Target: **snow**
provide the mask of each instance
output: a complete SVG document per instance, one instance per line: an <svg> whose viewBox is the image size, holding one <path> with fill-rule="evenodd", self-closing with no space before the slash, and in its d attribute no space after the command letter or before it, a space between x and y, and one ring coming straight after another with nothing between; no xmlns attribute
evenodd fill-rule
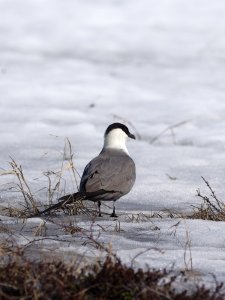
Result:
<svg viewBox="0 0 225 300"><path fill-rule="evenodd" d="M56 240L42 240L42 251L49 251L50 247L63 256L68 252L97 258L101 253L88 244L83 244L63 231L60 224L70 222L94 232L105 245L110 243L112 248L128 265L139 252L145 252L134 259L135 266L142 267L146 265L161 268L190 269L190 255L192 259L192 268L200 279L213 284L214 280L209 273L214 273L218 279L224 281L224 250L225 246L224 223L198 220L169 219L165 212L188 214L193 210L192 205L199 205L200 201L196 196L196 189L200 188L203 193L209 193L200 176L205 176L222 200L225 192L224 178L225 144L225 83L224 79L225 61L224 19L225 5L223 1L195 0L107 0L69 0L63 2L59 0L31 1L0 0L0 86L1 128L0 167L3 173L9 169L10 156L23 166L24 172L39 202L47 205L47 180L42 173L48 171L59 171L62 164L65 140L68 136L73 148L75 165L80 175L85 166L102 148L104 131L109 124L115 121L126 122L132 132L140 136L139 140L128 142L128 151L136 163L137 179L133 190L116 203L119 221L112 220L107 217L95 220L94 225L87 216L71 217L58 216L52 220L46 220L47 236ZM38 218L27 220L25 224L20 220L1 215L1 222L15 233L17 243L24 245L35 238L33 230L43 222ZM13 177L1 176L0 207L19 206L23 203L22 197L8 190ZM76 191L76 186L65 166L62 193ZM184 122L173 129L174 136L170 130L151 143L163 130L180 122ZM163 218L150 218L153 212L165 213ZM138 221L140 212L148 216ZM132 221L132 214L138 218ZM192 244L187 248L188 240Z"/></svg>

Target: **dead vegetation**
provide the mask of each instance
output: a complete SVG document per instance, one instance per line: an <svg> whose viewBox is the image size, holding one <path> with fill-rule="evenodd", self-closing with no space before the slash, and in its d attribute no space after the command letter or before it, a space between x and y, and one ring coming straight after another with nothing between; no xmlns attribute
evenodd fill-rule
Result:
<svg viewBox="0 0 225 300"><path fill-rule="evenodd" d="M65 189L63 177L65 171L69 172L72 184L75 184L74 191L78 190L78 177L79 175L75 167L73 158L74 156L71 144L68 138L66 137L63 154L63 159L59 170L55 171L47 171L43 172L43 175L47 180L46 186L41 189L46 191L46 205L43 209L43 204L39 202L37 192L32 191L31 186L24 173L22 166L18 164L12 157L10 163L11 169L2 173L1 175L7 175L14 176L13 182L9 182L8 192L14 192L23 202L19 208L10 206L3 209L5 214L11 217L24 218L28 218L39 214L39 212L52 206L55 201L63 194L65 194ZM65 205L60 208L66 215L78 215L80 214L90 216L97 214L97 210L94 205L90 205L90 201L82 201L78 200L71 204ZM57 210L55 209L53 213Z"/></svg>
<svg viewBox="0 0 225 300"><path fill-rule="evenodd" d="M27 211L28 212L35 214L39 212L37 205L37 202L24 175L24 173L21 165L18 165L14 159L12 157L11 160L10 164L12 168L11 174L14 174L16 177L18 181L14 186L15 191L16 191L22 194L24 200L25 206L24 204L25 207L23 211L21 211L21 217L27 215Z"/></svg>
<svg viewBox="0 0 225 300"><path fill-rule="evenodd" d="M203 177L202 178L203 180L209 190L210 194L209 196L203 195L202 194L199 188L197 191L197 197L199 197L202 201L201 205L199 207L195 206L194 207L194 212L191 217L193 219L199 219L217 221L225 221L225 203L221 200L219 200L215 192L212 188L208 181Z"/></svg>
<svg viewBox="0 0 225 300"><path fill-rule="evenodd" d="M156 136L154 137L150 140L150 144L154 144L157 141L163 136L167 133L169 132L171 135L173 144L176 144L176 138L175 134L174 129L182 126L188 123L189 122L191 121L189 120L185 120L180 122L179 122L175 124L169 126L162 131Z"/></svg>
<svg viewBox="0 0 225 300"><path fill-rule="evenodd" d="M214 289L210 290L202 286L196 286L194 291L191 293L186 290L178 292L173 285L185 275L181 273L174 275L165 270L160 270L148 269L145 271L141 269L135 270L133 268L123 265L120 260L116 260L109 256L102 262L98 262L78 270L75 263L68 265L58 261L54 262L31 262L23 257L22 253L18 253L10 256L5 264L0 264L0 298L3 300L16 299L30 299L43 300L47 299L82 300L92 300L96 299L107 300L147 300L151 299L158 300L189 300L193 299L198 300L223 300L225 295L222 292L223 285L217 283Z"/></svg>

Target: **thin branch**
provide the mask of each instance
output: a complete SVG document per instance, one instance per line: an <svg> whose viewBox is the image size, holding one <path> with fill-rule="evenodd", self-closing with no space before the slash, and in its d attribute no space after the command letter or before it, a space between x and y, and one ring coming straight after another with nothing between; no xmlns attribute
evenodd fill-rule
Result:
<svg viewBox="0 0 225 300"><path fill-rule="evenodd" d="M167 132L170 131L172 135L173 139L174 144L175 143L175 139L174 128L176 128L184 125L189 122L190 122L190 118L189 120L185 120L177 123L173 125L168 126L167 128L162 131L156 136L150 140L150 144L152 144L156 142L159 138Z"/></svg>

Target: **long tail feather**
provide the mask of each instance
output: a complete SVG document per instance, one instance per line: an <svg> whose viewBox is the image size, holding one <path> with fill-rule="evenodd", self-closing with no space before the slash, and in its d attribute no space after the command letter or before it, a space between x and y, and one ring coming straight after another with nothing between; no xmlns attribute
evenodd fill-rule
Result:
<svg viewBox="0 0 225 300"><path fill-rule="evenodd" d="M67 204L73 203L73 202L81 200L85 200L86 197L84 193L78 192L77 193L66 195L58 199L60 202L57 203L49 207L43 211L38 213L37 216L39 216L43 214L47 213L53 210L64 207Z"/></svg>
<svg viewBox="0 0 225 300"><path fill-rule="evenodd" d="M45 214L53 210L64 207L65 205L70 204L77 201L87 200L88 199L93 201L97 201L91 199L97 196L100 196L107 193L115 193L115 191L106 191L102 189L94 192L79 192L72 194L66 195L58 199L59 201L59 202L38 213L29 217L37 217L41 215Z"/></svg>

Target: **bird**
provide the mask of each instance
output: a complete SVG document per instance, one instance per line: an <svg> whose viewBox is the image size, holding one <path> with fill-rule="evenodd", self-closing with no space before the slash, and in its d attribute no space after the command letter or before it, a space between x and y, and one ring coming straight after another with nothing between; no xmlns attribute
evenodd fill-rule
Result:
<svg viewBox="0 0 225 300"><path fill-rule="evenodd" d="M102 149L98 156L92 159L85 167L81 178L79 190L78 192L64 196L58 199L59 202L38 214L43 214L48 212L51 210L63 207L67 204L80 200L89 200L98 203L98 214L101 218L101 201L113 201L113 211L110 217L117 217L115 210L115 201L130 192L135 182L136 176L136 169L134 161L130 156L126 144L127 138L136 139L134 135L131 133L126 125L116 122L108 126L104 134L104 144Z"/></svg>

